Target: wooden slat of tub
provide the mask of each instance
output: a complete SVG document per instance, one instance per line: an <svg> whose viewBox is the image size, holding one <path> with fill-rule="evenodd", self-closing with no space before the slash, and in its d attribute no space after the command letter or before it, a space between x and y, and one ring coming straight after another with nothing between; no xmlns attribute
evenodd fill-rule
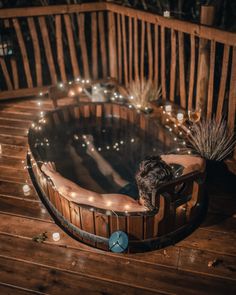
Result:
<svg viewBox="0 0 236 295"><path fill-rule="evenodd" d="M211 41L210 61L210 68L209 79L208 90L207 107L207 118L210 119L212 115L213 98L214 90L214 82L215 64L215 57L216 45L215 41Z"/></svg>
<svg viewBox="0 0 236 295"><path fill-rule="evenodd" d="M96 117L100 117L98 118L102 117L103 112L103 108L101 104L97 104L99 105L96 105Z"/></svg>
<svg viewBox="0 0 236 295"><path fill-rule="evenodd" d="M75 44L72 27L70 16L69 14L65 14L64 17L66 31L68 42L70 55L71 63L72 67L73 75L75 78L81 75L80 74L80 73L78 65L77 54Z"/></svg>
<svg viewBox="0 0 236 295"><path fill-rule="evenodd" d="M60 117L58 113L59 112L54 112L52 116L54 123L55 127L56 126L60 125L61 121Z"/></svg>
<svg viewBox="0 0 236 295"><path fill-rule="evenodd" d="M166 70L165 53L165 28L163 27L161 27L161 80L162 92L162 96L163 100L165 100L167 99L166 86Z"/></svg>
<svg viewBox="0 0 236 295"><path fill-rule="evenodd" d="M122 76L123 78L122 71L122 50L121 33L121 15L119 14L117 14L117 43L118 51L117 49L118 66L118 80L121 85L122 83Z"/></svg>
<svg viewBox="0 0 236 295"><path fill-rule="evenodd" d="M83 66L83 75L85 79L89 79L90 76L89 69L88 57L87 48L85 34L85 18L84 13L82 13L77 16L77 17L79 29L79 39L81 50Z"/></svg>
<svg viewBox="0 0 236 295"><path fill-rule="evenodd" d="M2 284L0 281L0 294L10 295L11 294L19 295L36 294L41 294L36 291L31 290L27 289L18 288L18 287L11 284Z"/></svg>
<svg viewBox="0 0 236 295"><path fill-rule="evenodd" d="M91 15L91 30L92 48L92 71L93 79L97 79L98 77L98 35L97 18L97 14L96 12L92 12Z"/></svg>
<svg viewBox="0 0 236 295"><path fill-rule="evenodd" d="M70 222L71 222L70 206L70 202L66 199L63 197L61 197L61 204L62 210L62 214L67 221Z"/></svg>
<svg viewBox="0 0 236 295"><path fill-rule="evenodd" d="M144 224L143 217L142 215L140 216L127 216L127 233L129 237L129 240L143 240L144 234Z"/></svg>
<svg viewBox="0 0 236 295"><path fill-rule="evenodd" d="M61 77L61 81L65 83L67 80L65 68L64 55L62 38L61 19L61 15L56 15L55 18L56 39L57 56L57 60L59 67Z"/></svg>
<svg viewBox="0 0 236 295"><path fill-rule="evenodd" d="M142 238L146 239L156 237L152 234L154 234L155 220L155 216L145 216L143 217L144 225L144 230L143 235L144 237Z"/></svg>
<svg viewBox="0 0 236 295"><path fill-rule="evenodd" d="M176 72L176 31L172 29L171 32L171 58L170 75L170 101L173 102L174 102L175 94L175 90Z"/></svg>
<svg viewBox="0 0 236 295"><path fill-rule="evenodd" d="M52 84L56 84L57 82L57 76L54 61L52 53L51 45L50 43L48 31L46 21L44 16L40 16L38 19L43 41L45 52L46 57L49 68L50 75L52 83Z"/></svg>
<svg viewBox="0 0 236 295"><path fill-rule="evenodd" d="M178 36L179 58L179 72L180 90L180 101L181 107L185 109L186 107L186 98L185 73L185 66L184 61L185 63L184 54L184 35L182 32L178 32Z"/></svg>
<svg viewBox="0 0 236 295"><path fill-rule="evenodd" d="M113 111L112 112L114 117L119 118L121 116L120 113L120 106L117 104L113 104L112 107Z"/></svg>
<svg viewBox="0 0 236 295"><path fill-rule="evenodd" d="M159 27L156 25L154 25L154 81L156 81L159 86Z"/></svg>
<svg viewBox="0 0 236 295"><path fill-rule="evenodd" d="M83 117L85 118L89 118L90 116L90 106L88 105L84 105L82 109L83 113Z"/></svg>
<svg viewBox="0 0 236 295"><path fill-rule="evenodd" d="M112 215L110 217L110 235L112 235L112 233L119 230L122 231L127 232L127 217L123 216L117 216L112 213Z"/></svg>
<svg viewBox="0 0 236 295"><path fill-rule="evenodd" d="M76 227L81 228L81 221L80 208L77 204L73 203L71 203L70 216L71 214L71 223L76 226Z"/></svg>
<svg viewBox="0 0 236 295"><path fill-rule="evenodd" d="M23 64L26 77L27 83L28 88L32 88L33 86L32 76L30 68L29 61L27 53L26 48L23 37L18 19L14 18L13 21L13 25L15 29L16 34L22 57Z"/></svg>
<svg viewBox="0 0 236 295"><path fill-rule="evenodd" d="M233 46L232 59L231 75L230 82L229 99L228 106L228 126L230 131L233 132L235 127L235 121L236 103L236 45L234 48Z"/></svg>
<svg viewBox="0 0 236 295"><path fill-rule="evenodd" d="M129 83L131 83L133 79L133 43L132 39L133 35L132 26L132 19L133 18L129 17L128 22L129 41L129 70Z"/></svg>
<svg viewBox="0 0 236 295"><path fill-rule="evenodd" d="M120 118L124 120L127 120L127 116L128 116L126 109L127 110L125 106L120 106Z"/></svg>
<svg viewBox="0 0 236 295"><path fill-rule="evenodd" d="M124 74L124 78L125 86L129 85L128 84L128 70L127 53L127 44L126 29L125 16L123 15L121 15L122 27L122 36L123 52L123 60Z"/></svg>
<svg viewBox="0 0 236 295"><path fill-rule="evenodd" d="M74 114L76 119L79 119L81 115L80 107L78 106L77 105L74 109Z"/></svg>
<svg viewBox="0 0 236 295"><path fill-rule="evenodd" d="M70 119L71 119L69 110L70 109L67 108L63 109L63 110L62 114L63 112L63 116L64 122L69 123Z"/></svg>
<svg viewBox="0 0 236 295"><path fill-rule="evenodd" d="M112 113L112 105L111 104L107 104L105 105L104 106L104 112L103 117L105 114L105 117L109 118L109 117Z"/></svg>
<svg viewBox="0 0 236 295"><path fill-rule="evenodd" d="M144 79L144 57L145 41L145 22L143 21L141 21L141 42L140 59L140 76L141 84Z"/></svg>
<svg viewBox="0 0 236 295"><path fill-rule="evenodd" d="M6 63L4 59L5 58L0 57L0 64L2 69L3 75L5 79L5 80L8 90L13 90L13 87L10 77L7 67Z"/></svg>
<svg viewBox="0 0 236 295"><path fill-rule="evenodd" d="M96 235L103 237L109 238L110 229L109 222L109 218L107 215L96 212L95 213L95 229ZM97 242L97 247L99 247L99 249L108 250L109 250L108 244L101 243Z"/></svg>
<svg viewBox="0 0 236 295"><path fill-rule="evenodd" d="M139 79L139 66L138 51L139 47L138 28L138 22L137 18L135 18L133 19L134 27L134 40L133 38L134 46L134 76L136 81L140 80Z"/></svg>
<svg viewBox="0 0 236 295"><path fill-rule="evenodd" d="M116 34L116 26L114 14L113 12L108 12L108 36L109 54L109 63L110 73L110 77L115 78L117 78L118 77L117 72L117 53Z"/></svg>
<svg viewBox="0 0 236 295"><path fill-rule="evenodd" d="M195 67L195 37L196 36L192 35L190 37L190 44L191 48L190 57L190 67L189 82L188 99L188 109L192 109L193 103L193 97L194 85Z"/></svg>
<svg viewBox="0 0 236 295"><path fill-rule="evenodd" d="M107 68L107 53L106 46L105 35L104 18L104 12L98 12L98 27L99 31L100 47L101 52L102 68L102 74L104 78L107 78L108 73Z"/></svg>
<svg viewBox="0 0 236 295"><path fill-rule="evenodd" d="M229 56L230 47L228 45L224 45L224 50L222 63L222 67L221 74L219 91L218 98L217 109L216 116L216 120L219 121L221 119L222 115L223 104L224 102L225 97L226 83L228 74Z"/></svg>
<svg viewBox="0 0 236 295"><path fill-rule="evenodd" d="M95 224L95 220L94 212L89 210L90 209L82 208L81 206L80 210L81 218L81 226L82 230L83 230L89 233L96 234ZM87 238L88 237L83 237L83 240L84 242L94 246L96 245L96 242L91 239Z"/></svg>
<svg viewBox="0 0 236 295"><path fill-rule="evenodd" d="M61 197L59 193L58 193L54 188L52 193L55 199L55 205L58 211L62 214L63 214L61 201Z"/></svg>
<svg viewBox="0 0 236 295"><path fill-rule="evenodd" d="M151 24L149 23L147 23L147 38L148 60L148 78L149 80L153 80L153 50L151 30Z"/></svg>
<svg viewBox="0 0 236 295"><path fill-rule="evenodd" d="M27 18L29 28L33 44L34 50L35 65L36 73L36 78L37 86L42 86L42 73L41 56L38 37L36 30L34 19L33 17L28 17L30 18Z"/></svg>

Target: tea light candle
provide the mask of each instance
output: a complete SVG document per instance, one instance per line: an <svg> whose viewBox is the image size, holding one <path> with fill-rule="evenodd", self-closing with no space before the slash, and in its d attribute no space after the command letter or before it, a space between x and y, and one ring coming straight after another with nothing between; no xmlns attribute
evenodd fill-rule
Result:
<svg viewBox="0 0 236 295"><path fill-rule="evenodd" d="M24 194L29 194L30 190L30 186L27 184L26 183L23 187L23 190Z"/></svg>
<svg viewBox="0 0 236 295"><path fill-rule="evenodd" d="M170 16L170 11L169 10L166 10L163 12L163 16L169 18Z"/></svg>
<svg viewBox="0 0 236 295"><path fill-rule="evenodd" d="M179 121L183 121L184 117L183 113L177 113L177 120Z"/></svg>
<svg viewBox="0 0 236 295"><path fill-rule="evenodd" d="M60 234L57 232L56 232L52 234L52 237L54 241L59 241L60 239Z"/></svg>
<svg viewBox="0 0 236 295"><path fill-rule="evenodd" d="M170 105L166 105L165 107L165 111L168 113L170 113L172 110L172 106Z"/></svg>

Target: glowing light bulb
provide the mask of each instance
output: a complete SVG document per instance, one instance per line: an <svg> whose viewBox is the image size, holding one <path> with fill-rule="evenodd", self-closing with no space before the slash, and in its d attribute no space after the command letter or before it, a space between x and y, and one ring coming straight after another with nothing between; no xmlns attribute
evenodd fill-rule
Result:
<svg viewBox="0 0 236 295"><path fill-rule="evenodd" d="M77 92L80 93L83 91L83 88L79 86L78 88L77 86Z"/></svg>
<svg viewBox="0 0 236 295"><path fill-rule="evenodd" d="M93 86L93 90L96 90L98 88L95 86Z"/></svg>
<svg viewBox="0 0 236 295"><path fill-rule="evenodd" d="M111 97L111 100L114 101L116 99L113 97Z"/></svg>
<svg viewBox="0 0 236 295"><path fill-rule="evenodd" d="M79 82L80 80L79 76L78 78L77 76L76 81Z"/></svg>
<svg viewBox="0 0 236 295"><path fill-rule="evenodd" d="M42 110L40 113L41 118L42 117L44 116L44 112Z"/></svg>
<svg viewBox="0 0 236 295"><path fill-rule="evenodd" d="M180 150L180 148L179 148L176 149L178 153Z"/></svg>
<svg viewBox="0 0 236 295"><path fill-rule="evenodd" d="M58 241L60 240L60 234L57 232L56 232L52 234L53 241L57 242Z"/></svg>
<svg viewBox="0 0 236 295"><path fill-rule="evenodd" d="M98 151L101 151L102 150L100 146L98 149Z"/></svg>
<svg viewBox="0 0 236 295"><path fill-rule="evenodd" d="M72 83L72 81L68 81L70 82L67 84L71 85Z"/></svg>
<svg viewBox="0 0 236 295"><path fill-rule="evenodd" d="M167 113L171 113L172 109L172 106L170 104L166 104L168 105L165 105L165 110Z"/></svg>
<svg viewBox="0 0 236 295"><path fill-rule="evenodd" d="M106 147L108 151L110 148L110 146L109 146Z"/></svg>
<svg viewBox="0 0 236 295"><path fill-rule="evenodd" d="M62 88L63 88L64 84L63 83L59 83L59 87Z"/></svg>
<svg viewBox="0 0 236 295"><path fill-rule="evenodd" d="M132 96L130 96L130 99L133 100L135 98Z"/></svg>
<svg viewBox="0 0 236 295"><path fill-rule="evenodd" d="M124 144L124 140L123 142L121 139L120 144Z"/></svg>
<svg viewBox="0 0 236 295"><path fill-rule="evenodd" d="M108 91L106 90L104 90L104 92L106 95Z"/></svg>
<svg viewBox="0 0 236 295"><path fill-rule="evenodd" d="M41 92L40 91L39 96L43 96L43 93Z"/></svg>
<svg viewBox="0 0 236 295"><path fill-rule="evenodd" d="M90 80L86 80L86 83L90 83Z"/></svg>
<svg viewBox="0 0 236 295"><path fill-rule="evenodd" d="M129 105L130 110L132 107L132 105Z"/></svg>
<svg viewBox="0 0 236 295"><path fill-rule="evenodd" d="M132 144L134 142L134 138L132 138L131 141Z"/></svg>
<svg viewBox="0 0 236 295"><path fill-rule="evenodd" d="M33 124L32 122L31 127L34 128L35 126L34 122Z"/></svg>
<svg viewBox="0 0 236 295"><path fill-rule="evenodd" d="M76 93L72 90L70 90L68 94L69 96L73 97L75 94Z"/></svg>
<svg viewBox="0 0 236 295"><path fill-rule="evenodd" d="M191 151L188 151L189 156L191 153Z"/></svg>
<svg viewBox="0 0 236 295"><path fill-rule="evenodd" d="M39 100L37 103L38 106L41 106L41 102Z"/></svg>
<svg viewBox="0 0 236 295"><path fill-rule="evenodd" d="M174 141L177 141L177 138L175 136Z"/></svg>

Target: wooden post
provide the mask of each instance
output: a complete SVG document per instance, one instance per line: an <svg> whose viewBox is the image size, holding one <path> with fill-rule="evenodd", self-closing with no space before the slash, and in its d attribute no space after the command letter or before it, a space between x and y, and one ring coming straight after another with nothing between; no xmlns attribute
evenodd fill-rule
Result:
<svg viewBox="0 0 236 295"><path fill-rule="evenodd" d="M199 46L198 72L197 83L196 103L196 107L200 107L202 109L202 113L205 114L206 113L207 99L208 90L209 74L210 52L209 45L209 41L204 39L200 39ZM214 21L214 17L215 11L214 6L201 6L201 12L200 23L204 25L213 25Z"/></svg>

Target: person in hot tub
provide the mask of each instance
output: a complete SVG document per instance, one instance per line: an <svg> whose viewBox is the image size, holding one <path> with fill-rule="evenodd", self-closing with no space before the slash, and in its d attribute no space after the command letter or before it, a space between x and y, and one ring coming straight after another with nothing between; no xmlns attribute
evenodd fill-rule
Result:
<svg viewBox="0 0 236 295"><path fill-rule="evenodd" d="M56 171L55 164L51 162L45 163L42 165L41 170L51 179L59 193L61 194L69 200L82 204L91 205L100 208L116 211L134 212L151 210L155 209L152 203L152 193L155 192L158 186L173 179L174 178L173 171L170 165L173 163L178 164L184 167L183 174L185 174L197 170L204 171L205 167L204 159L198 157L187 155L172 155L152 156L148 157L141 162L135 175L136 185L130 184L125 180L115 171L111 167L95 148L92 144L86 152L92 156L97 163L100 170L104 175L112 177L114 181L121 187L120 191L117 193L102 194L91 190L85 189L64 177ZM135 193L138 198L133 198ZM74 152L71 152L75 158ZM137 189L137 193L133 192Z"/></svg>

